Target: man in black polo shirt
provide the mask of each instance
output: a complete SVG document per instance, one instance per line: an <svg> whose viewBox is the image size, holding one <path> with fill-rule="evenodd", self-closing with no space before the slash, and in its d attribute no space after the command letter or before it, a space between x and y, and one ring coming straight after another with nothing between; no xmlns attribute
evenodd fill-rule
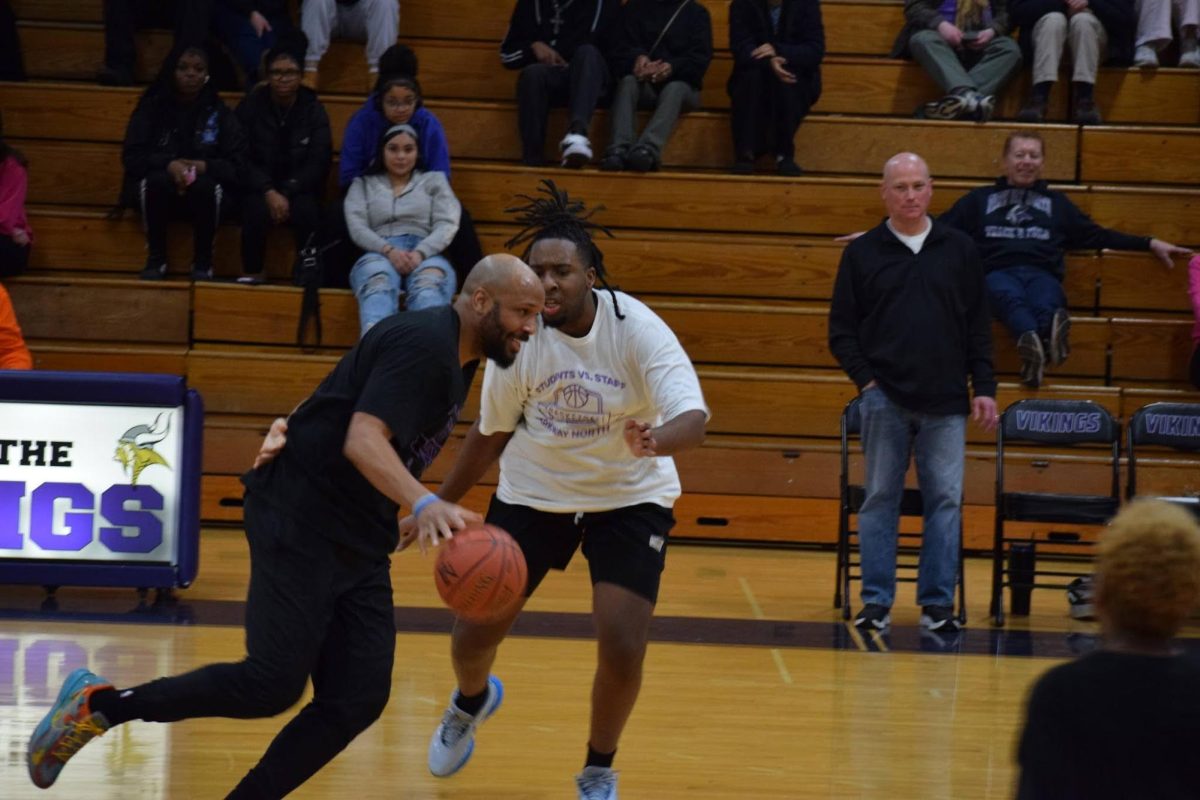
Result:
<svg viewBox="0 0 1200 800"><path fill-rule="evenodd" d="M881 190L889 218L850 243L844 251L835 283L829 318L829 349L861 391L862 441L866 471L866 497L858 515L864 609L854 618L857 627L883 631L889 624L894 595L898 517L909 460L914 457L925 508L917 592L922 626L932 630L956 630L953 599L958 560L966 412L987 431L994 430L997 420L986 287L979 256L969 236L927 216L933 185L925 162L913 153L900 153L886 163ZM974 398L968 390L966 375L970 374Z"/></svg>
<svg viewBox="0 0 1200 800"><path fill-rule="evenodd" d="M78 748L113 725L133 719L166 722L205 716L255 718L280 714L298 701L311 675L315 696L277 735L264 756L229 796L236 798L283 797L327 763L384 711L390 691L395 634L388 556L398 544L397 514L403 505L416 516L422 546L436 543L480 516L430 494L419 481L421 471L434 459L454 425L481 357L505 368L534 330L545 296L537 276L516 257L496 254L474 267L455 305L391 316L374 327L285 422L277 421L253 470L242 477L246 486L245 523L251 558L251 576L246 608L246 660L210 666L119 692L106 680L83 669L73 672L29 744L28 767L36 786L49 787ZM288 447L278 449L285 430Z"/></svg>

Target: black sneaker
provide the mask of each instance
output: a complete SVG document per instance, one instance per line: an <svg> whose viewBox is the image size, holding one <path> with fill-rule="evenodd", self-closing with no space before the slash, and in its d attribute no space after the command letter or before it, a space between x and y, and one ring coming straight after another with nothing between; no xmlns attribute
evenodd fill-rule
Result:
<svg viewBox="0 0 1200 800"><path fill-rule="evenodd" d="M239 284L253 286L263 285L265 281L263 274L253 273L240 276L235 280Z"/></svg>
<svg viewBox="0 0 1200 800"><path fill-rule="evenodd" d="M926 630L935 631L958 631L961 626L959 620L955 615L952 606L922 606L922 613L920 619L920 626Z"/></svg>
<svg viewBox="0 0 1200 800"><path fill-rule="evenodd" d="M1031 97L1019 111L1016 118L1018 122L1029 123L1041 123L1045 121L1048 103L1046 99Z"/></svg>
<svg viewBox="0 0 1200 800"><path fill-rule="evenodd" d="M613 151L606 154L599 163L599 169L603 171L618 171L623 170L626 166L626 159L624 153Z"/></svg>
<svg viewBox="0 0 1200 800"><path fill-rule="evenodd" d="M1045 355L1042 343L1036 331L1027 331L1019 337L1017 345L1019 355L1022 362L1020 372L1022 382L1033 388L1039 387L1042 383L1044 375Z"/></svg>
<svg viewBox="0 0 1200 800"><path fill-rule="evenodd" d="M155 263L148 261L145 267L140 271L139 276L141 280L164 280L167 272L167 262Z"/></svg>
<svg viewBox="0 0 1200 800"><path fill-rule="evenodd" d="M884 630L890 626L890 609L879 604L867 604L856 616L854 620L854 627L862 629Z"/></svg>
<svg viewBox="0 0 1200 800"><path fill-rule="evenodd" d="M791 158L781 158L777 164L777 172L780 176L789 177L798 177L802 175L803 169Z"/></svg>
<svg viewBox="0 0 1200 800"><path fill-rule="evenodd" d="M738 158L733 164L730 169L731 174L745 176L754 174L755 165L753 159L745 158Z"/></svg>
<svg viewBox="0 0 1200 800"><path fill-rule="evenodd" d="M1102 123L1102 118L1096 106L1094 99L1090 98L1085 99L1081 98L1076 98L1074 103L1073 121L1081 125L1098 125Z"/></svg>
<svg viewBox="0 0 1200 800"><path fill-rule="evenodd" d="M625 160L626 166L633 171L644 173L654 171L658 169L658 160L655 155L649 148L638 146L631 150Z"/></svg>
<svg viewBox="0 0 1200 800"><path fill-rule="evenodd" d="M213 269L211 265L200 265L198 264L193 266L191 274L193 281L209 281L213 280Z"/></svg>
<svg viewBox="0 0 1200 800"><path fill-rule="evenodd" d="M1075 579L1069 584L1066 591L1069 604L1071 618L1082 620L1095 620L1094 595L1094 584L1092 576L1084 576Z"/></svg>
<svg viewBox="0 0 1200 800"><path fill-rule="evenodd" d="M1066 309L1059 308L1055 313L1052 321L1048 355L1049 363L1056 366L1060 365L1065 362L1070 353L1069 335L1071 324L1069 313Z"/></svg>

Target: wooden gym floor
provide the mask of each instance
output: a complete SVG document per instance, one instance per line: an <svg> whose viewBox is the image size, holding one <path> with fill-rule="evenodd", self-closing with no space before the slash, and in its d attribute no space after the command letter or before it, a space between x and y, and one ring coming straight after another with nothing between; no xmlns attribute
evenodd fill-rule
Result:
<svg viewBox="0 0 1200 800"><path fill-rule="evenodd" d="M1070 621L1061 591L1035 591L1033 613L996 631L985 617L989 571L984 560L968 560L969 629L948 638L919 633L911 584L902 584L890 635L864 638L850 631L831 607L832 553L674 545L669 554L642 694L617 757L625 800L689 798L1002 798L1012 796L1014 747L1024 695L1034 678L1055 662L1094 646L1095 625ZM57 610L43 610L41 587L0 587L0 798L34 797L143 798L220 798L239 780L287 717L253 721L208 719L165 725L136 722L119 728L85 748L48 793L35 790L24 772L25 741L70 669L86 664L123 686L244 654L240 623L249 561L240 531L213 528L204 532L199 580L173 607L140 607L132 590L60 589ZM574 797L572 777L583 760L594 649L588 617L590 600L585 563L578 555L564 575L550 575L501 652L496 672L506 681L506 705L483 729L470 765L452 779L434 779L425 768L425 747L453 685L447 654L450 616L439 604L430 575L431 559L413 552L393 558L399 636L391 702L383 718L296 794L297 798L480 798L502 800Z"/></svg>

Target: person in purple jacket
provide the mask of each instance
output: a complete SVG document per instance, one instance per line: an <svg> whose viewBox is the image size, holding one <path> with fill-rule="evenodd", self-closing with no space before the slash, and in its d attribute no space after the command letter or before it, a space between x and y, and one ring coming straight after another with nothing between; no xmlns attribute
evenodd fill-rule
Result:
<svg viewBox="0 0 1200 800"><path fill-rule="evenodd" d="M379 76L374 90L350 119L344 132L339 158L339 189L343 197L354 179L365 174L377 150L380 137L393 124L409 124L417 131L419 148L424 170L441 172L451 180L450 151L443 126L435 114L424 106L422 93L417 78L419 64L413 51L405 45L398 44L388 48L379 60ZM341 244L325 255L326 283L345 285L349 267L363 254L353 244L346 230L342 203L340 197L327 212L325 241L341 240ZM457 234L443 254L454 265L460 285L473 265L484 256L469 211L463 206Z"/></svg>

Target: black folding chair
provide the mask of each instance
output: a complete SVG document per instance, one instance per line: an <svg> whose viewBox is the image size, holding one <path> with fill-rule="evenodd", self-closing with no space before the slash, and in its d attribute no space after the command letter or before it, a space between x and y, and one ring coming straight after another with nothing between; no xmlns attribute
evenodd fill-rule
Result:
<svg viewBox="0 0 1200 800"><path fill-rule="evenodd" d="M855 397L845 406L840 423L840 490L834 608L841 607L843 619L850 619L851 581L861 581L861 560L854 560L859 556L858 531L850 526L850 517L858 513L866 497L865 485L850 481L850 445L861 436L860 397ZM899 533L897 552L897 582L915 583L920 549L919 542L922 536L918 533ZM923 500L919 489L905 488L902 494L900 516L923 517ZM959 560L957 576L958 600L958 619L965 625L966 619L965 582L963 577L962 525L960 518L959 539Z"/></svg>
<svg viewBox="0 0 1200 800"><path fill-rule="evenodd" d="M1143 406L1134 412L1128 423L1127 454L1128 471L1126 497L1131 500L1139 496L1137 486L1137 462L1141 449L1147 446L1169 448L1176 451L1193 453L1200 452L1200 403L1180 403L1158 402ZM1180 495L1153 495L1158 498L1186 508L1200 518L1200 497Z"/></svg>
<svg viewBox="0 0 1200 800"><path fill-rule="evenodd" d="M1120 425L1104 407L1092 401L1060 400L1034 398L1014 402L1002 414L997 433L996 482L992 593L990 611L996 625L1004 625L1003 588L1026 594L1036 588L1067 589L1068 583L1039 583L1037 577L1072 578L1087 576L1091 571L1038 570L1036 564L1036 545L1051 544L1056 546L1090 548L1094 543L1074 535L1064 536L1049 532L1041 539L1036 534L1013 537L1006 536L1006 522L1042 522L1101 526L1114 515L1120 505ZM1066 492L1009 492L1005 484L1006 445L1018 441L1049 447L1104 446L1111 472L1111 492L1106 495L1073 494ZM1026 563L1006 566L1012 543L1026 546ZM1087 559L1091 554L1082 552L1063 556L1067 560Z"/></svg>

